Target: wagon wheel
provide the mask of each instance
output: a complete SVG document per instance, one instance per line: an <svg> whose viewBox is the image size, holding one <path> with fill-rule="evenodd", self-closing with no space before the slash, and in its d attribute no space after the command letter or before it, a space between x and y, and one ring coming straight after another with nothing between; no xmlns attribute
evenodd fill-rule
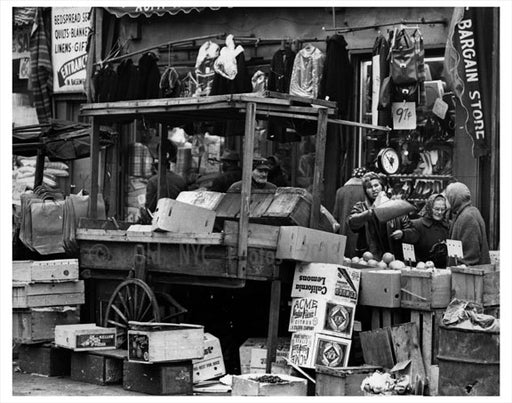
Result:
<svg viewBox="0 0 512 403"><path fill-rule="evenodd" d="M117 338L116 343L116 348L125 348L127 339L128 321L151 322L160 322L160 313L158 304L155 295L151 289L144 281L135 278L126 280L117 286L112 295L107 305L103 327L116 327Z"/></svg>
<svg viewBox="0 0 512 403"><path fill-rule="evenodd" d="M156 298L159 306L160 318L161 322L167 323L172 322L178 322L178 319L182 319L182 315L186 314L189 311L179 303L170 295L164 292L155 292Z"/></svg>

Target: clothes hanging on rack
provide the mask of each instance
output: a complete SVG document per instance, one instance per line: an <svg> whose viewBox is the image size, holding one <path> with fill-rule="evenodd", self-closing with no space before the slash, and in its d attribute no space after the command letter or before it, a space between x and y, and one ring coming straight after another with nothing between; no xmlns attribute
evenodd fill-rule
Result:
<svg viewBox="0 0 512 403"><path fill-rule="evenodd" d="M268 90L284 93L289 93L290 87L290 82L296 53L290 49L284 48L286 49L280 49L274 53L271 61L268 82Z"/></svg>
<svg viewBox="0 0 512 403"><path fill-rule="evenodd" d="M161 77L159 85L160 90L163 97L173 98L179 96L181 88L181 82L178 73L174 67L167 67Z"/></svg>
<svg viewBox="0 0 512 403"><path fill-rule="evenodd" d="M324 53L319 49L308 42L297 54L294 61L290 85L290 94L300 96L314 98L318 98L319 89L322 76L325 57Z"/></svg>
<svg viewBox="0 0 512 403"><path fill-rule="evenodd" d="M139 60L139 82L138 99L154 99L159 97L160 72L157 63L157 57L152 51L147 53L143 54Z"/></svg>
<svg viewBox="0 0 512 403"><path fill-rule="evenodd" d="M345 119L349 118L349 107L351 98L353 77L353 73L348 54L347 47L347 43L344 37L340 35L335 35L327 39L326 55L319 93L319 98L324 99L328 96L330 101L336 101L339 107L338 112L339 117Z"/></svg>
<svg viewBox="0 0 512 403"><path fill-rule="evenodd" d="M118 65L117 70L118 82L116 94L116 100L120 101L123 100L132 100L137 99L138 93L138 88L139 74L137 66L134 65L132 59L125 59Z"/></svg>
<svg viewBox="0 0 512 403"><path fill-rule="evenodd" d="M95 102L110 102L116 100L116 96L118 81L118 77L116 72L109 63L108 65L103 66L95 72L92 78L95 90Z"/></svg>
<svg viewBox="0 0 512 403"><path fill-rule="evenodd" d="M233 94L251 92L252 90L251 78L248 73L246 65L244 52L240 52L236 57L237 73L234 79L229 79L218 74L215 74L210 95L214 95Z"/></svg>
<svg viewBox="0 0 512 403"><path fill-rule="evenodd" d="M214 68L214 64L220 53L220 49L219 45L211 41L207 41L200 47L196 61L195 70L197 85L195 96L206 96L210 95L215 74Z"/></svg>
<svg viewBox="0 0 512 403"><path fill-rule="evenodd" d="M369 90L368 94L370 99L372 99L372 123L376 125L387 126L392 126L392 121L390 104L385 108L379 108L379 99L383 82L389 75L389 62L390 42L381 34L379 34L374 43L372 54L372 85L368 86Z"/></svg>

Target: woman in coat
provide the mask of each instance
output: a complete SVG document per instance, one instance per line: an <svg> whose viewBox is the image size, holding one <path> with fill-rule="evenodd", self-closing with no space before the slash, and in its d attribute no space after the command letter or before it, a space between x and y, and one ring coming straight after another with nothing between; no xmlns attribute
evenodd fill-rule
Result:
<svg viewBox="0 0 512 403"><path fill-rule="evenodd" d="M446 268L446 260L447 256L438 256L431 251L435 244L445 241L448 237L449 229L449 223L446 217L447 207L446 198L440 194L434 194L429 197L420 213L421 218L411 220L412 225L416 233L412 238L409 233L403 238L404 242L414 244L416 261L419 262L425 262L430 260L434 262L436 268Z"/></svg>

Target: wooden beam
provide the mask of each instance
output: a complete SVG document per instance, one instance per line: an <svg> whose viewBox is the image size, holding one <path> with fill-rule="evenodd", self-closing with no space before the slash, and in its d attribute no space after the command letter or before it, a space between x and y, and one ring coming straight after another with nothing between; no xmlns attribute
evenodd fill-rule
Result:
<svg viewBox="0 0 512 403"><path fill-rule="evenodd" d="M101 242L143 243L148 244L152 243L171 244L213 245L223 245L223 234L219 233L205 234L189 234L161 232L141 232L118 230L88 229L81 228L77 228L76 233L76 239L84 241L87 240Z"/></svg>
<svg viewBox="0 0 512 403"><path fill-rule="evenodd" d="M91 171L91 175L89 207L89 218L97 218L97 204L99 171L99 146L100 126L98 118L92 118L92 129L90 143L90 153Z"/></svg>
<svg viewBox="0 0 512 403"><path fill-rule="evenodd" d="M327 132L327 109L323 108L318 110L318 120L316 137L315 158L315 164L313 178L313 184L312 195L313 199L311 208L310 219L310 228L314 229L318 228L320 213L320 207L321 201L320 197L322 189L325 158L325 148Z"/></svg>
<svg viewBox="0 0 512 403"><path fill-rule="evenodd" d="M252 102L247 104L246 112L243 160L242 173L241 205L239 222L238 249L237 253L238 257L238 277L242 279L246 277L247 261L248 234L249 214L249 208L252 180L252 168L254 153L254 135L256 120L256 104Z"/></svg>
<svg viewBox="0 0 512 403"><path fill-rule="evenodd" d="M269 316L268 331L267 346L266 373L271 373L271 366L276 358L276 353L278 332L279 316L281 292L281 280L273 280L271 283L271 290L270 301Z"/></svg>
<svg viewBox="0 0 512 403"><path fill-rule="evenodd" d="M164 132L162 124L158 124L158 131L160 138L159 154L158 165L158 176L157 199L157 204L159 199L163 197L163 190L166 186L166 179L167 165L165 149L164 148L165 140L167 137L167 126L166 128L164 137Z"/></svg>

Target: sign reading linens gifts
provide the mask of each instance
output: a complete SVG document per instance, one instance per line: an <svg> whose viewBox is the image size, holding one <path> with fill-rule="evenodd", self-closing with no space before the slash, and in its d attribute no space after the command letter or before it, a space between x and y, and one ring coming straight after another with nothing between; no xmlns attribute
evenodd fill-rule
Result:
<svg viewBox="0 0 512 403"><path fill-rule="evenodd" d="M52 58L53 72L54 92L83 92L86 75L86 71L87 51L86 53L87 40L90 29L90 7L74 7L64 8L56 7L52 9Z"/></svg>

